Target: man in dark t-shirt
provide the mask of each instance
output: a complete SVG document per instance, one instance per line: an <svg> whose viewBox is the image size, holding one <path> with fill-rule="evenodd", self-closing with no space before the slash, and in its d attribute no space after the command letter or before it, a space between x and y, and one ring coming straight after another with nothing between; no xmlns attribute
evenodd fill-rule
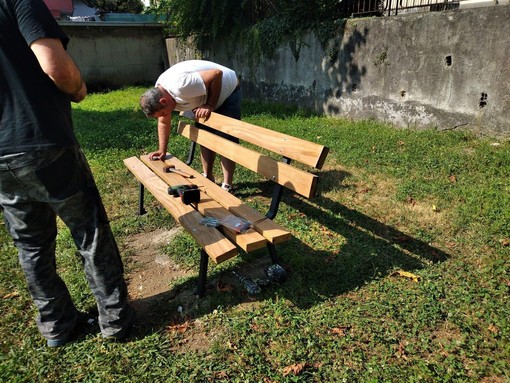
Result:
<svg viewBox="0 0 510 383"><path fill-rule="evenodd" d="M65 284L56 272L55 251L57 230L56 217L60 217L69 228L83 260L85 275L96 299L99 315L98 320L103 337L116 339L124 337L133 320L133 312L127 301L127 290L123 275L122 262L98 191L88 165L74 134L71 113L71 102L81 102L86 96L87 90L78 68L66 51L68 39L54 19L42 0L0 0L0 205L7 228L18 250L20 263L25 274L30 293L39 313L37 320L38 328L50 347L57 347L72 341L79 331L81 313L76 309Z"/></svg>

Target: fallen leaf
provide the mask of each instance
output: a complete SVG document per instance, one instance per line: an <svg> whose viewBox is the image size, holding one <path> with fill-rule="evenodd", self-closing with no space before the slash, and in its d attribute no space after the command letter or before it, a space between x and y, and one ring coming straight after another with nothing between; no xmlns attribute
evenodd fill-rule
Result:
<svg viewBox="0 0 510 383"><path fill-rule="evenodd" d="M405 348L408 344L408 342L400 342L397 349L396 356L405 360L407 360L407 356L405 350Z"/></svg>
<svg viewBox="0 0 510 383"><path fill-rule="evenodd" d="M227 372L222 370L223 371L216 372L214 373L214 377L217 378L226 380L225 379L229 380L228 379L228 375Z"/></svg>
<svg viewBox="0 0 510 383"><path fill-rule="evenodd" d="M494 334L497 335L499 332L499 328L492 324L488 326L488 330Z"/></svg>
<svg viewBox="0 0 510 383"><path fill-rule="evenodd" d="M449 179L451 183L456 183L457 181L457 180L455 175L451 175L450 174Z"/></svg>
<svg viewBox="0 0 510 383"><path fill-rule="evenodd" d="M303 363L299 363L297 364L289 365L283 369L283 376L286 376L290 374L299 375L303 370L305 366L305 364Z"/></svg>
<svg viewBox="0 0 510 383"><path fill-rule="evenodd" d="M19 292L12 292L7 294L2 297L4 299L8 299L12 298L17 297L19 296Z"/></svg>
<svg viewBox="0 0 510 383"><path fill-rule="evenodd" d="M189 322L185 322L187 323L171 325L167 326L167 330L170 332L182 334L186 332L189 326Z"/></svg>
<svg viewBox="0 0 510 383"><path fill-rule="evenodd" d="M338 327L332 328L331 331L334 334L342 337L346 336L347 332L350 328L349 326L340 326Z"/></svg>
<svg viewBox="0 0 510 383"><path fill-rule="evenodd" d="M395 275L411 279L412 280L415 282L419 282L421 278L421 277L415 274L408 272L400 270L398 270L391 274L393 276Z"/></svg>
<svg viewBox="0 0 510 383"><path fill-rule="evenodd" d="M265 332L264 328L262 326L255 324L251 324L250 327L253 331L258 332Z"/></svg>
<svg viewBox="0 0 510 383"><path fill-rule="evenodd" d="M501 246L505 246L505 247L510 245L510 239L506 238L501 240L500 239L500 243L503 245Z"/></svg>

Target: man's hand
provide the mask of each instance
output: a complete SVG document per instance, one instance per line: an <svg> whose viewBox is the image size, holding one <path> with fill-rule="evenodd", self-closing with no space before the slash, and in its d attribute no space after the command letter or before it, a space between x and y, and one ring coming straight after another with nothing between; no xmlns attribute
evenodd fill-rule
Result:
<svg viewBox="0 0 510 383"><path fill-rule="evenodd" d="M201 118L208 119L213 111L213 107L207 104L205 104L193 110L194 113L196 118Z"/></svg>
<svg viewBox="0 0 510 383"><path fill-rule="evenodd" d="M160 151L156 151L149 154L149 159L152 160L164 160L167 154Z"/></svg>

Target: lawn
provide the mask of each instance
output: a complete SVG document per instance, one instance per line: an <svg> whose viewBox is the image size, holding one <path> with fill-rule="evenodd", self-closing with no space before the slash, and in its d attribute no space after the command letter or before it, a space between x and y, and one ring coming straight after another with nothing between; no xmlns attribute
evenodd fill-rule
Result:
<svg viewBox="0 0 510 383"><path fill-rule="evenodd" d="M331 150L321 175L320 196L311 200L285 195L276 221L291 231L294 238L277 249L290 274L285 284L268 286L253 298L232 277L232 270L254 270L253 264L262 267L265 253L245 254L219 266L210 265L209 277L213 285L204 299L197 299L192 293L197 278L199 251L190 236L181 231L158 251L188 273L168 283L168 291L147 302L132 302L146 307L126 343L104 342L94 325L79 340L60 349L48 349L36 329L34 311L13 245L2 222L0 226L0 311L0 382L11 382L467 382L510 383L510 143L457 131L398 129L372 121L355 122L323 117L290 107L246 102L243 107L243 120L324 144ZM112 92L93 94L73 108L75 128L96 179L127 266L126 275L133 273L129 241L145 233L176 228L172 217L149 195L146 199L147 215L137 217L137 182L122 163L122 159L156 150L156 120L146 119L137 104L143 88L134 87ZM62 224L57 243L58 266L80 311L89 311L95 306L69 233ZM240 168L236 174L236 193L251 205L266 212L268 182ZM187 144L183 138L173 136L168 150L185 159Z"/></svg>

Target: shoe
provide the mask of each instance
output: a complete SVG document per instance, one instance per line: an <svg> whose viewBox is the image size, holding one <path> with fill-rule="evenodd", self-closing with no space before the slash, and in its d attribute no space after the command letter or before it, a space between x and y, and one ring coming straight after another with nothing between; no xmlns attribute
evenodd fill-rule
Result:
<svg viewBox="0 0 510 383"><path fill-rule="evenodd" d="M129 335L135 324L137 313L135 309L131 307L131 316L126 325L119 331L113 335L105 336L103 334L103 338L108 341L115 342L122 342L126 340L129 336Z"/></svg>
<svg viewBox="0 0 510 383"><path fill-rule="evenodd" d="M83 313L79 312L78 315L75 326L70 333L59 338L47 339L47 347L53 348L60 347L72 342L78 338L82 334L86 333L90 328L92 326L97 323L97 316L94 312L90 313Z"/></svg>
<svg viewBox="0 0 510 383"><path fill-rule="evenodd" d="M68 335L61 338L51 339L47 339L47 346L51 348L54 348L63 346L66 344L71 342L74 338L72 335Z"/></svg>
<svg viewBox="0 0 510 383"><path fill-rule="evenodd" d="M232 192L232 186L228 184L224 183L222 183L221 188L226 191L230 193Z"/></svg>

